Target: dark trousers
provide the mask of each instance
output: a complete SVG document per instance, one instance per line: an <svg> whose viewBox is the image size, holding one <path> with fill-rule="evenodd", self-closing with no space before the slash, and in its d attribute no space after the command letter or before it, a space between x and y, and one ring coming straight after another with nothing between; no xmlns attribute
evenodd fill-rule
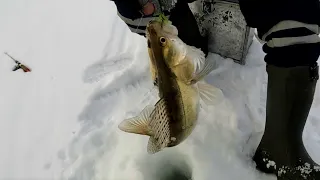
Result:
<svg viewBox="0 0 320 180"><path fill-rule="evenodd" d="M293 169L304 164L305 163L309 163L313 168L313 165L317 165L308 154L303 143L302 135L309 112L312 105L314 95L318 77L318 70L315 65L313 68L306 66L287 68L283 68L270 65L267 65L268 80L267 97L267 104L266 121L264 134L253 159L257 164L257 168L264 172L278 174L282 167L290 167L291 170L284 168L287 172L287 174L280 176L278 179L288 180L303 179L300 171L295 170ZM313 171L307 179L310 180L320 179L320 172L317 173ZM264 161L267 159L276 162L276 167L267 167L268 161Z"/></svg>

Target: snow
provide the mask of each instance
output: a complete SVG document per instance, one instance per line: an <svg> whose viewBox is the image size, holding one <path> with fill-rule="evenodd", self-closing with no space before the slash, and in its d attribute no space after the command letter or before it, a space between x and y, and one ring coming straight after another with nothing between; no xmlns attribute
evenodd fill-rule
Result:
<svg viewBox="0 0 320 180"><path fill-rule="evenodd" d="M276 177L264 175L256 171L249 157L262 136L264 124L267 79L261 46L255 38L250 49L245 66L234 63L231 59L227 59L211 53L208 58L216 60L216 68L205 80L211 84L223 90L225 101L205 111L201 111L199 123L190 137L183 144L154 155L148 155L146 151L148 137L121 132L116 126L125 118L136 115L147 105L158 100L150 78L145 39L139 35L133 34L117 16L115 6L112 2L104 0L91 1L77 0L64 1L60 0L51 1L47 0L11 0L0 2L0 120L0 141L2 145L0 149L0 179L67 179L71 180L106 179L130 179L134 180L155 179L169 173L173 166L183 169L188 174L187 168L191 169L194 180L218 179L223 180L235 179L244 180L272 180ZM319 83L315 98L304 133L304 142L311 156L320 164L320 117L320 87ZM2 53L6 52L32 68L32 73L14 72L10 71L15 63Z"/></svg>

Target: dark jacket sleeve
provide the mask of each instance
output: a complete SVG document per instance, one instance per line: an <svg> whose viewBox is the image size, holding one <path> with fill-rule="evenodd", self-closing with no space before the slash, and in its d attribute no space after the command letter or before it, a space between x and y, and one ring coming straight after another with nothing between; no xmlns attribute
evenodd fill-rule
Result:
<svg viewBox="0 0 320 180"><path fill-rule="evenodd" d="M246 21L248 26L255 28L268 27L272 26L281 21L286 20L294 20L306 23L315 24L320 23L320 5L319 0L239 0L240 9Z"/></svg>
<svg viewBox="0 0 320 180"><path fill-rule="evenodd" d="M240 9L244 17L246 22L249 27L257 28L258 25L261 20L260 16L261 16L260 12L258 12L264 10L259 8L261 8L261 4L260 1L262 0L239 0L239 3Z"/></svg>
<svg viewBox="0 0 320 180"><path fill-rule="evenodd" d="M191 3L197 0L178 0L178 2Z"/></svg>
<svg viewBox="0 0 320 180"><path fill-rule="evenodd" d="M139 18L141 18L142 15L141 10L141 6L137 0L110 0L114 2L116 6L118 11L121 15L125 17L133 20Z"/></svg>

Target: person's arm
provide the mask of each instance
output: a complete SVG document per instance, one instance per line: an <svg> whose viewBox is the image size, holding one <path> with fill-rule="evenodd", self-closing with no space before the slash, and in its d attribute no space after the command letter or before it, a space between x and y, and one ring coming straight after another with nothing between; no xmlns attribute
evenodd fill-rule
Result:
<svg viewBox="0 0 320 180"><path fill-rule="evenodd" d="M138 0L139 4L140 2L141 7L142 7L148 3L150 1L148 0Z"/></svg>
<svg viewBox="0 0 320 180"><path fill-rule="evenodd" d="M127 18L129 18L133 20L139 18L143 15L141 9L142 11L142 8L138 0L111 0L109 1L113 1L115 4L119 13L123 16Z"/></svg>
<svg viewBox="0 0 320 180"><path fill-rule="evenodd" d="M191 3L197 0L177 0L180 2L181 1L182 2Z"/></svg>

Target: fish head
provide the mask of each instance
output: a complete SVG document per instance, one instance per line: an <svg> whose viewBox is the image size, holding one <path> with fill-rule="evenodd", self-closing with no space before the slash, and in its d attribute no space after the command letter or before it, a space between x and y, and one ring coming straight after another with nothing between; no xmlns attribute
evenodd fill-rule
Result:
<svg viewBox="0 0 320 180"><path fill-rule="evenodd" d="M149 55L154 54L155 54L155 50L156 51L162 55L166 63L169 67L173 67L177 65L182 63L182 62L185 58L187 54L187 49L186 45L178 36L178 31L176 27L170 24L163 21L161 21L153 20L148 23L146 30L146 35L148 42ZM151 59L153 58L155 57L151 57Z"/></svg>

